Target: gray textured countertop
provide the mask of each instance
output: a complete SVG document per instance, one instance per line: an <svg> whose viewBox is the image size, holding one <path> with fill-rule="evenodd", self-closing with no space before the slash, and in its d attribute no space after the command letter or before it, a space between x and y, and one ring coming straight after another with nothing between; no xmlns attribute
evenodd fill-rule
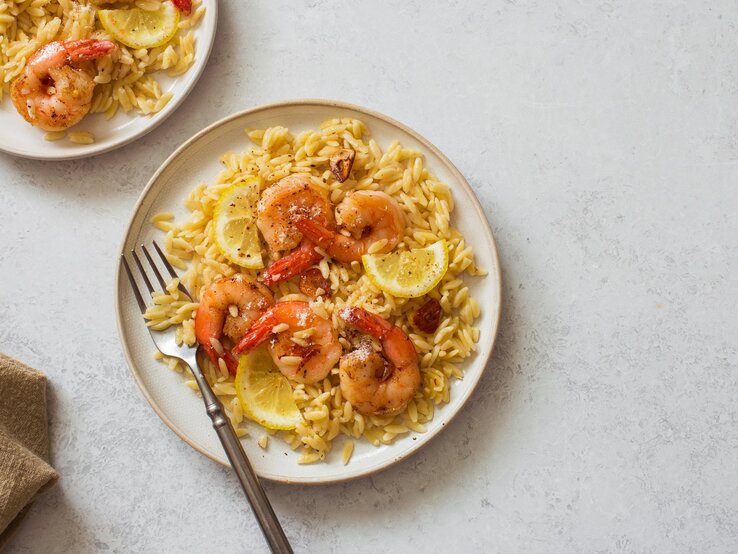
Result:
<svg viewBox="0 0 738 554"><path fill-rule="evenodd" d="M218 35L210 63L192 94L170 119L138 142L112 153L77 162L45 163L0 155L0 306L0 349L49 374L53 463L61 475L58 486L38 501L7 549L8 553L105 552L263 552L264 543L234 476L181 442L154 414L136 387L123 358L114 321L113 290L116 255L128 217L144 184L175 146L207 124L234 111L264 102L299 97L335 98L371 107L410 125L441 148L463 172L479 195L498 240L504 277L504 310L497 348L478 389L458 418L421 453L371 478L325 487L265 485L297 551L674 552L730 552L738 548L738 310L738 62L738 7L735 2L531 2L221 2Z"/></svg>

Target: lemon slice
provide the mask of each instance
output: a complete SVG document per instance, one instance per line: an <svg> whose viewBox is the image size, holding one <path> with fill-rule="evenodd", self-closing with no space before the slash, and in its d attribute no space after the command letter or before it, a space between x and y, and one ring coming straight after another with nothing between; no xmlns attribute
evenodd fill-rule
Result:
<svg viewBox="0 0 738 554"><path fill-rule="evenodd" d="M164 1L158 10L152 11L144 10L139 8L104 10L97 11L97 16L104 29L115 39L127 46L135 49L152 48L164 45L176 34L180 17L179 12L172 2Z"/></svg>
<svg viewBox="0 0 738 554"><path fill-rule="evenodd" d="M363 266L370 280L380 289L397 297L408 298L415 298L425 294L435 287L447 271L448 265L448 251L446 241L442 240L423 248L414 249L407 251L401 251L380 255L362 255Z"/></svg>
<svg viewBox="0 0 738 554"><path fill-rule="evenodd" d="M240 183L225 190L219 199L214 210L213 224L214 240L218 248L229 261L246 268L255 269L264 267L261 252L261 246L256 225L256 206L259 199L260 181L257 177L249 177Z"/></svg>
<svg viewBox="0 0 738 554"><path fill-rule="evenodd" d="M275 367L271 357L265 347L259 347L240 358L235 381L236 392L246 416L269 429L287 430L294 429L302 419L300 412L293 398L292 389L288 381Z"/></svg>

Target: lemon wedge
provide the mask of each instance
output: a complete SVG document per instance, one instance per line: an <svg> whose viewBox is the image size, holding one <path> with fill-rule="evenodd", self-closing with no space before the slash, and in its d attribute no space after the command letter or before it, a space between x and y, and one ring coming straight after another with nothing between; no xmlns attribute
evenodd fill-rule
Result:
<svg viewBox="0 0 738 554"><path fill-rule="evenodd" d="M365 271L372 282L382 290L397 297L408 298L419 297L427 293L435 287L447 271L449 260L447 244L445 240L441 240L426 247L404 251L393 252L381 255L365 255L361 257Z"/></svg>
<svg viewBox="0 0 738 554"><path fill-rule="evenodd" d="M283 430L294 429L302 419L299 409L294 400L291 387L288 381L275 367L271 357L265 347L259 347L240 358L235 381L235 389L245 415L268 429Z"/></svg>
<svg viewBox="0 0 738 554"><path fill-rule="evenodd" d="M115 39L127 46L135 49L152 48L164 45L176 34L180 17L180 13L171 1L161 2L161 6L158 10L152 11L144 10L139 8L102 10L97 10L97 16L104 29Z"/></svg>
<svg viewBox="0 0 738 554"><path fill-rule="evenodd" d="M213 223L214 240L218 248L229 261L246 268L255 269L264 267L261 252L261 246L256 225L256 206L259 200L260 180L256 177L250 177L224 191L218 201L214 210Z"/></svg>

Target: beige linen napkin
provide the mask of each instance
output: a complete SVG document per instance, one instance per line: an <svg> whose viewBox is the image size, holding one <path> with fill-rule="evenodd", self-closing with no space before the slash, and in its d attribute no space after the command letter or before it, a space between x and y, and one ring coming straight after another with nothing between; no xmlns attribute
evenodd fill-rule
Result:
<svg viewBox="0 0 738 554"><path fill-rule="evenodd" d="M38 494L55 483L58 476L55 470L48 464L49 456L48 431L46 404L46 375L0 353L0 549L25 514L26 509Z"/></svg>

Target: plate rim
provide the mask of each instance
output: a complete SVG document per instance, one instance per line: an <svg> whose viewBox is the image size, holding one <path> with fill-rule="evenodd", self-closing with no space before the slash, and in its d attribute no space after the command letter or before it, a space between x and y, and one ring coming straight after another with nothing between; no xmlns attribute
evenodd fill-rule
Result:
<svg viewBox="0 0 738 554"><path fill-rule="evenodd" d="M163 412L145 387L132 358L128 343L124 339L120 297L122 268L121 262L127 240L132 231L133 223L146 197L162 173L184 152L193 144L216 129L238 118L273 109L316 106L350 110L377 118L409 134L423 146L438 157L469 195L479 218L484 224L484 235L494 262L495 272L488 275L496 277L498 308L493 320L493 327L487 351L476 353L484 357L483 363L484 367L473 382L463 392L459 408L435 429L426 433L425 440L413 444L401 454L375 466L344 477L295 479L256 472L260 477L273 482L304 485L325 485L345 482L365 477L386 469L400 461L409 457L431 442L461 411L477 387L491 359L499 330L502 310L502 277L497 246L488 220L476 194L464 176L445 154L427 139L403 123L372 109L341 101L317 98L300 98L261 104L232 113L206 126L179 145L160 165L149 180L137 199L122 237L115 269L115 300L116 322L119 338L129 369L140 391L159 418L181 439L196 451L215 462L227 468L231 467L227 461L210 454L184 434Z"/></svg>
<svg viewBox="0 0 738 554"><path fill-rule="evenodd" d="M119 142L114 142L96 148L94 143L83 149L68 152L52 153L47 155L15 148L0 143L0 152L27 159L43 161L68 161L82 159L107 153L130 144L154 130L170 117L181 105L198 83L208 63L214 45L218 24L218 0L211 0L212 4L207 6L207 10L212 13L213 27L203 53L202 62L193 66L192 83L180 94L175 95L162 111L151 115L150 124L136 131L130 136ZM147 117L146 115L136 114L137 117Z"/></svg>

